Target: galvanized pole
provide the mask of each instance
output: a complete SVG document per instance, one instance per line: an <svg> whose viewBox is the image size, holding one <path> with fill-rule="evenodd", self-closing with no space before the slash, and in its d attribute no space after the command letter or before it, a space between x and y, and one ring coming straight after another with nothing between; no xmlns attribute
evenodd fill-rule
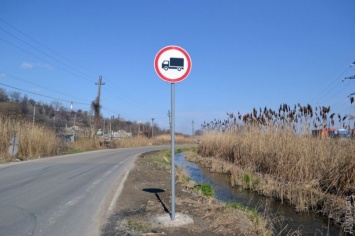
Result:
<svg viewBox="0 0 355 236"><path fill-rule="evenodd" d="M171 205L171 220L174 221L175 219L175 138L174 140L175 132L175 83L171 83Z"/></svg>

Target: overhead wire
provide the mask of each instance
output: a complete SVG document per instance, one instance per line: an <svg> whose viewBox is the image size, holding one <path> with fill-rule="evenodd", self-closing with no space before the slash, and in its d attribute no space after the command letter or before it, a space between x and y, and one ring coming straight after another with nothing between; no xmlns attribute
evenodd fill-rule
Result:
<svg viewBox="0 0 355 236"><path fill-rule="evenodd" d="M49 55L36 47L35 47L16 36L5 30L0 27L0 29L23 43L39 52L44 55L55 60L56 61L80 73L81 73L81 72L77 70L73 67ZM49 51L73 63L78 64L62 56L56 52L47 47L43 44L26 34L21 31L4 20L0 18L0 22L1 21L13 29L35 42ZM146 109L146 103L146 102L139 101L136 97L128 93L127 91L123 90L118 86L113 83L111 84L113 84L115 88L117 88L121 91L126 94L126 96L129 100L137 102L139 104L145 104L140 108ZM33 54L24 49L17 46L6 40L1 38L2 40L15 47L19 49L24 51L29 54L35 56L43 61L45 61L44 59ZM109 86L108 86L111 90L113 88ZM91 81L89 82L93 82L95 81ZM86 68L83 69L87 70ZM116 96L116 93L112 93L115 94ZM82 73L86 75L88 74L86 74Z"/></svg>
<svg viewBox="0 0 355 236"><path fill-rule="evenodd" d="M59 69L74 76L82 78L89 82L96 82L86 78L90 76L82 71L77 69L65 62L51 55L39 48L15 35L7 30L0 27L0 30L4 32L25 45L29 47L41 55L63 65L62 67L57 64L53 65ZM116 97L121 100L122 98L116 94L117 90L121 91L120 95L123 95L123 99L131 103L135 103L137 107L150 113L156 112L162 108L150 104L150 107L154 107L153 110L147 108L147 102L142 100L136 96L132 94L113 83L108 81L108 82L114 86L108 86L109 90L113 90L112 94ZM2 22L17 32L26 37L49 52L54 54L71 63L93 74L97 74L96 73L64 57L58 53L36 40L30 36L24 33L4 20L0 18L0 22ZM45 63L54 64L47 61L48 60L36 54L1 37L0 39L13 47L39 59ZM2 84L2 85L7 87L39 96L66 102L71 102L71 101L50 96L44 95L15 87L10 85ZM113 114L121 114L121 112L116 112L103 108L103 109L112 113ZM92 105L88 103L84 103L76 102L77 104L81 104ZM49 91L55 91L41 86L40 87L44 88ZM161 114L165 114L165 111L158 112ZM126 116L125 116L125 118L135 120ZM6 74L10 77L16 78L8 74ZM113 89L117 89L116 91ZM69 68L70 70L66 69ZM55 92L59 93L58 91Z"/></svg>
<svg viewBox="0 0 355 236"><path fill-rule="evenodd" d="M14 47L26 53L39 59L43 62L47 62L48 63L46 60L39 56L34 54L23 48L16 45L1 37L0 36L0 40L1 40ZM75 73L64 68L60 66L56 65L56 68L58 68L63 71L67 73L83 79L89 82L95 82L92 80L90 80L83 76Z"/></svg>
<svg viewBox="0 0 355 236"><path fill-rule="evenodd" d="M52 99L59 101L73 103L84 105L91 105L91 103L86 103L80 102L74 101L76 102L68 100L54 97L50 96L37 93L26 90L12 86L4 84L5 83L0 83L0 85L10 88L20 91L35 95L42 97L44 97Z"/></svg>
<svg viewBox="0 0 355 236"><path fill-rule="evenodd" d="M91 73L96 75L97 77L98 75L96 73L85 67L67 58L56 52L40 42L28 35L23 32L10 24L1 18L0 17L0 21L1 21L13 29L31 40L47 50L58 56L71 63L76 65L76 66L80 67L85 70L90 72Z"/></svg>
<svg viewBox="0 0 355 236"><path fill-rule="evenodd" d="M310 103L312 103L318 100L322 97L324 93L328 91L328 89L332 90L334 89L333 84L337 82L338 80L339 82L340 77L344 75L349 69L351 67L346 67L348 68L343 71L337 76L336 77L329 85L328 83L328 86L324 89L312 100L311 101ZM338 83L338 85L336 87L340 85Z"/></svg>
<svg viewBox="0 0 355 236"><path fill-rule="evenodd" d="M18 80L31 85L34 85L40 88L44 88L46 90L59 94L63 95L68 97L68 96L72 97L76 99L81 99L77 97L69 94L65 93L49 88L46 87L33 82L28 82L30 81L21 78L17 76L12 75L6 72L4 74L8 77L9 77L13 79ZM2 72L4 72L3 70Z"/></svg>

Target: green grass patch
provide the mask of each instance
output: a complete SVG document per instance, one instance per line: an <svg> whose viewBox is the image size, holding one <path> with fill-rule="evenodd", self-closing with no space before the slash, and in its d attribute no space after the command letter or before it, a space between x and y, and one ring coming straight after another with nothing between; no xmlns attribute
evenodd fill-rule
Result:
<svg viewBox="0 0 355 236"><path fill-rule="evenodd" d="M212 186L209 184L206 183L202 184L200 185L202 186L196 187L201 190L201 191L204 196L213 197L214 195L214 190Z"/></svg>
<svg viewBox="0 0 355 236"><path fill-rule="evenodd" d="M128 226L133 229L137 231L139 231L143 232L147 230L147 227L144 225L138 222L136 222L129 220L128 222Z"/></svg>
<svg viewBox="0 0 355 236"><path fill-rule="evenodd" d="M85 150L75 149L70 149L63 151L58 154L62 155L75 154L85 152ZM90 151L89 149L88 151Z"/></svg>
<svg viewBox="0 0 355 236"><path fill-rule="evenodd" d="M166 150L162 150L154 154L155 155L154 158L155 162L162 165L171 164L171 149L164 149ZM191 149L191 147L185 147L183 148L179 148L175 150L175 154L181 153L182 152L187 151ZM175 164L175 168L178 168L177 164L176 166Z"/></svg>
<svg viewBox="0 0 355 236"><path fill-rule="evenodd" d="M155 163L161 166L163 166L168 169L171 164L171 151L167 149L166 150L162 150L157 152L155 152L149 155L153 159Z"/></svg>
<svg viewBox="0 0 355 236"><path fill-rule="evenodd" d="M242 178L243 184L244 185L248 188L251 189L255 189L260 183L261 182L260 179L256 177L251 174L247 173L245 173Z"/></svg>
<svg viewBox="0 0 355 236"><path fill-rule="evenodd" d="M181 147L183 148L179 148L175 150L175 153L179 153L187 151L191 151L196 150L198 149L195 147Z"/></svg>

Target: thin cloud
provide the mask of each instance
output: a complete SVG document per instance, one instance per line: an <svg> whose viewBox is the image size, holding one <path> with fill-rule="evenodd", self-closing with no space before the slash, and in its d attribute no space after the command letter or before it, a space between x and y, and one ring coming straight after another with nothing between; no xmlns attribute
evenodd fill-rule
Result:
<svg viewBox="0 0 355 236"><path fill-rule="evenodd" d="M32 69L36 67L49 69L53 69L53 66L49 64L39 63L33 63L27 62L23 62L20 67L22 68L20 69Z"/></svg>
<svg viewBox="0 0 355 236"><path fill-rule="evenodd" d="M6 77L6 74L1 72L0 73L0 78Z"/></svg>

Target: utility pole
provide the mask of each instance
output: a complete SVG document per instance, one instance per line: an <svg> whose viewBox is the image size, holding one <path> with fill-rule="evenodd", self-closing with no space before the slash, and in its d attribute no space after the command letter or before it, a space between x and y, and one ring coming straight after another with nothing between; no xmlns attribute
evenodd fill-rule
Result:
<svg viewBox="0 0 355 236"><path fill-rule="evenodd" d="M105 119L104 117L103 128L103 137L105 134Z"/></svg>
<svg viewBox="0 0 355 236"><path fill-rule="evenodd" d="M34 105L33 116L33 123L32 127L34 127L35 117L35 107Z"/></svg>
<svg viewBox="0 0 355 236"><path fill-rule="evenodd" d="M349 125L348 130L350 136L351 131L350 127L351 113L351 105L353 100L351 100L350 108L349 121ZM350 80L355 79L355 75L347 77L346 77L341 81L343 82L348 79ZM354 62L348 67L350 68L355 65L355 62ZM349 97L350 97L355 94L355 93L353 93L348 96ZM355 123L354 121L354 125L355 127Z"/></svg>
<svg viewBox="0 0 355 236"><path fill-rule="evenodd" d="M109 140L113 139L112 138L112 134L111 125L112 117L111 117L109 125L109 138L110 136Z"/></svg>
<svg viewBox="0 0 355 236"><path fill-rule="evenodd" d="M154 123L153 123L155 118L151 118L152 120L152 139L154 136L154 132L153 134L154 130Z"/></svg>
<svg viewBox="0 0 355 236"><path fill-rule="evenodd" d="M194 132L195 134L194 129L194 120L192 120L192 137L194 137Z"/></svg>
<svg viewBox="0 0 355 236"><path fill-rule="evenodd" d="M352 94L348 95L348 99L349 97L351 102L350 104L350 108L349 119L348 126L349 136L351 132L351 130L350 126L351 126L350 120L352 119L351 114L352 106L352 102L353 104L354 98L353 99L352 95L355 95L355 93L350 93ZM355 122L353 127L354 129L355 127Z"/></svg>
<svg viewBox="0 0 355 236"><path fill-rule="evenodd" d="M59 107L56 111L55 109L54 122L54 129L56 133L56 114L59 110Z"/></svg>
<svg viewBox="0 0 355 236"><path fill-rule="evenodd" d="M76 120L76 113L74 110L74 116L73 123L73 127L75 126ZM73 102L71 102L71 110L73 113ZM76 128L74 128L74 129L75 129Z"/></svg>
<svg viewBox="0 0 355 236"><path fill-rule="evenodd" d="M100 108L101 108L100 103L101 90L101 86L105 84L105 83L102 82L102 76L99 76L99 78L98 83L94 83L97 85L98 85L98 89L97 96L94 102L92 102L92 105L95 113L94 122L94 129L92 135L93 137L96 134L99 126Z"/></svg>

